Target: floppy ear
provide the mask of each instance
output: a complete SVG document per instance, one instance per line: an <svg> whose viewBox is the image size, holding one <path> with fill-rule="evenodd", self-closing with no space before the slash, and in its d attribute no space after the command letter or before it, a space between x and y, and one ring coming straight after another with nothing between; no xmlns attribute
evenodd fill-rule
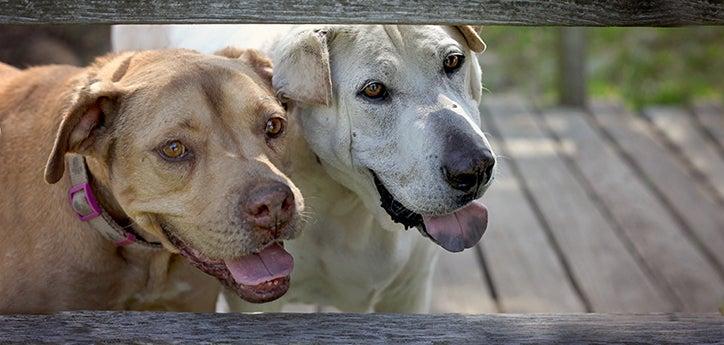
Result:
<svg viewBox="0 0 724 345"><path fill-rule="evenodd" d="M256 73L271 84L272 78L272 61L260 51L255 49L245 49L233 47L226 47L214 53L214 54L226 57L232 59L239 59L252 67Z"/></svg>
<svg viewBox="0 0 724 345"><path fill-rule="evenodd" d="M460 25L454 27L461 32L465 39L468 46L473 52L478 53L485 51L486 45L475 30L474 26L466 25Z"/></svg>
<svg viewBox="0 0 724 345"><path fill-rule="evenodd" d="M109 120L108 116L115 111L116 103L122 92L112 82L93 80L88 76L74 92L69 103L64 109L61 122L56 134L55 142L46 164L45 173L45 181L52 184L60 180L64 172L64 158L66 153L71 152L83 154L92 154L98 150L99 139L105 133L105 125Z"/></svg>
<svg viewBox="0 0 724 345"><path fill-rule="evenodd" d="M275 71L272 80L274 89L282 97L303 103L318 105L329 105L332 98L332 87L328 43L330 33L328 29L320 29L314 30L302 29L288 35L276 43L273 49Z"/></svg>
<svg viewBox="0 0 724 345"><path fill-rule="evenodd" d="M470 58L471 59L467 73L466 78L469 84L469 91L472 96L478 103L481 101L482 93L482 73L481 68L479 64L478 58L474 53Z"/></svg>
<svg viewBox="0 0 724 345"><path fill-rule="evenodd" d="M465 77L468 84L468 90L475 101L480 102L482 95L482 82L481 69L479 63L477 54L471 54L469 66L466 72L466 76ZM468 25L462 25L460 26L453 26L456 30L462 34L467 46L475 53L480 53L485 50L486 46L473 27Z"/></svg>

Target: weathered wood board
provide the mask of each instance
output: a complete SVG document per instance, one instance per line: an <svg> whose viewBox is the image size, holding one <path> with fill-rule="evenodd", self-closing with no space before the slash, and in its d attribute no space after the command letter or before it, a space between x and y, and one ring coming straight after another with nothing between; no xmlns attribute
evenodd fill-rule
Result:
<svg viewBox="0 0 724 345"><path fill-rule="evenodd" d="M686 167L667 150L654 135L648 123L632 114L619 105L610 103L594 102L592 106L592 113L597 122L611 138L633 167L649 181L652 188L659 193L674 216L678 218L689 231L692 239L717 267L720 272L724 266L724 213L687 171Z"/></svg>
<svg viewBox="0 0 724 345"><path fill-rule="evenodd" d="M545 112L543 117L549 129L556 135L564 149L563 151L579 169L602 203L610 213L633 246L631 250L637 253L654 276L656 284L667 286L678 310L715 312L724 300L724 281L713 266L690 240L663 204L591 124L587 115L579 111L562 109L554 109Z"/></svg>
<svg viewBox="0 0 724 345"><path fill-rule="evenodd" d="M129 312L69 312L52 315L0 315L0 343L54 343L77 344L118 343L208 344L215 343L272 344L344 344L356 343L377 344L579 344L585 343L608 344L632 343L643 344L724 344L724 317L716 314L682 315L607 315L603 314L471 315L329 314L212 314Z"/></svg>
<svg viewBox="0 0 724 345"><path fill-rule="evenodd" d="M623 243L607 218L589 197L588 192L579 182L560 157L559 146L542 131L523 98L489 97L486 103L496 130L504 140L503 144L513 163L517 166L528 188L569 265L573 275L594 311L611 312L655 311L669 311L675 308L660 289L655 286Z"/></svg>
<svg viewBox="0 0 724 345"><path fill-rule="evenodd" d="M521 187L511 168L506 152L502 151L497 139L491 139L491 143L498 156L498 170L494 183L482 199L489 209L489 225L481 243L489 272L497 293L498 304L502 312L579 312L586 311L586 307L574 288L557 252L527 200Z"/></svg>
<svg viewBox="0 0 724 345"><path fill-rule="evenodd" d="M669 106L665 107L659 106L646 108L643 113L654 125L663 136L680 151L680 155L692 168L696 170L706 187L711 187L714 196L721 204L724 199L724 160L715 146L705 136L696 125L691 115L681 108Z"/></svg>
<svg viewBox="0 0 724 345"><path fill-rule="evenodd" d="M720 152L724 152L724 108L721 103L713 102L708 102L704 103L700 103L694 104L693 109L695 116L703 128L718 146Z"/></svg>
<svg viewBox="0 0 724 345"><path fill-rule="evenodd" d="M0 23L192 23L318 23L471 24L513 24L536 25L599 26L661 26L724 23L724 5L722 1L700 0L682 0L674 1L660 0L638 1L619 0L601 1L575 0L545 1L525 0L490 0L444 1L423 0L411 1L391 1L371 0L362 2L325 0L279 1L251 0L247 1L199 0L150 1L102 0L38 0L30 1L0 0Z"/></svg>

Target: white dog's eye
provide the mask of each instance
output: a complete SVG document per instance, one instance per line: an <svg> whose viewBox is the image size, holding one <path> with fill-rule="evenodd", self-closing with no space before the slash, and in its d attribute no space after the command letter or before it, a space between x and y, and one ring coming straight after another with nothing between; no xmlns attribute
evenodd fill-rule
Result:
<svg viewBox="0 0 724 345"><path fill-rule="evenodd" d="M465 56L459 53L454 53L447 55L443 62L443 66L445 71L448 75L453 73L459 69L462 65L464 61Z"/></svg>
<svg viewBox="0 0 724 345"><path fill-rule="evenodd" d="M366 84L362 90L361 89L361 94L365 96L366 98L374 100L379 100L384 99L387 95L387 90L384 84L374 81Z"/></svg>

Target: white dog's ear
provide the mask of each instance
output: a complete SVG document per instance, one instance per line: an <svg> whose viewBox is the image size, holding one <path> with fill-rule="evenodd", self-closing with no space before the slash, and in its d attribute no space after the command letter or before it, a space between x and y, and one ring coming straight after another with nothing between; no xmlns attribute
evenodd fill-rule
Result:
<svg viewBox="0 0 724 345"><path fill-rule="evenodd" d="M468 85L468 90L473 99L480 103L482 95L482 80L481 69L478 61L478 57L476 53L481 53L486 49L486 45L477 33L474 27L467 25L463 25L459 26L452 26L453 29L458 31L462 36L470 50L474 52L469 58L469 62L465 77Z"/></svg>
<svg viewBox="0 0 724 345"><path fill-rule="evenodd" d="M273 49L273 63L275 69L272 81L273 87L280 96L298 102L317 105L329 105L332 98L332 87L328 43L328 39L330 34L328 29L303 29L288 35L276 43Z"/></svg>
<svg viewBox="0 0 724 345"><path fill-rule="evenodd" d="M472 96L477 102L481 102L482 92L482 73L477 56L474 53L471 57L471 59L467 73L466 80L467 78L469 87L469 91Z"/></svg>
<svg viewBox="0 0 724 345"><path fill-rule="evenodd" d="M460 25L454 27L461 32L465 39L468 46L473 52L478 53L485 51L486 45L480 37L473 26L467 25Z"/></svg>

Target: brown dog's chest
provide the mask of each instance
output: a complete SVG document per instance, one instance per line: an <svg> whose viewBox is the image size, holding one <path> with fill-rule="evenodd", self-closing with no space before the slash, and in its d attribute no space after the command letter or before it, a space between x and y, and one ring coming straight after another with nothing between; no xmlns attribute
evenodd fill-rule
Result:
<svg viewBox="0 0 724 345"><path fill-rule="evenodd" d="M196 311L213 311L218 293L218 284L215 279L190 266L185 259L180 256L163 251L148 253L124 253L124 258L117 273L109 272L107 278L114 283L115 287L105 287L109 304L107 309L126 310ZM101 291L97 291L88 295L101 296L105 294ZM149 252L142 249L141 252Z"/></svg>
<svg viewBox="0 0 724 345"><path fill-rule="evenodd" d="M0 278L0 313L49 313L67 310L147 310L213 312L220 285L215 279L192 267L181 257L163 250L151 253L135 253L131 250L115 248L102 240L84 242L86 247L95 249L80 252L79 248L67 247L42 252L29 250L16 242L17 250L6 251L6 260L0 263L0 270L3 274ZM48 247L48 243L36 242L31 247L37 248Z"/></svg>

